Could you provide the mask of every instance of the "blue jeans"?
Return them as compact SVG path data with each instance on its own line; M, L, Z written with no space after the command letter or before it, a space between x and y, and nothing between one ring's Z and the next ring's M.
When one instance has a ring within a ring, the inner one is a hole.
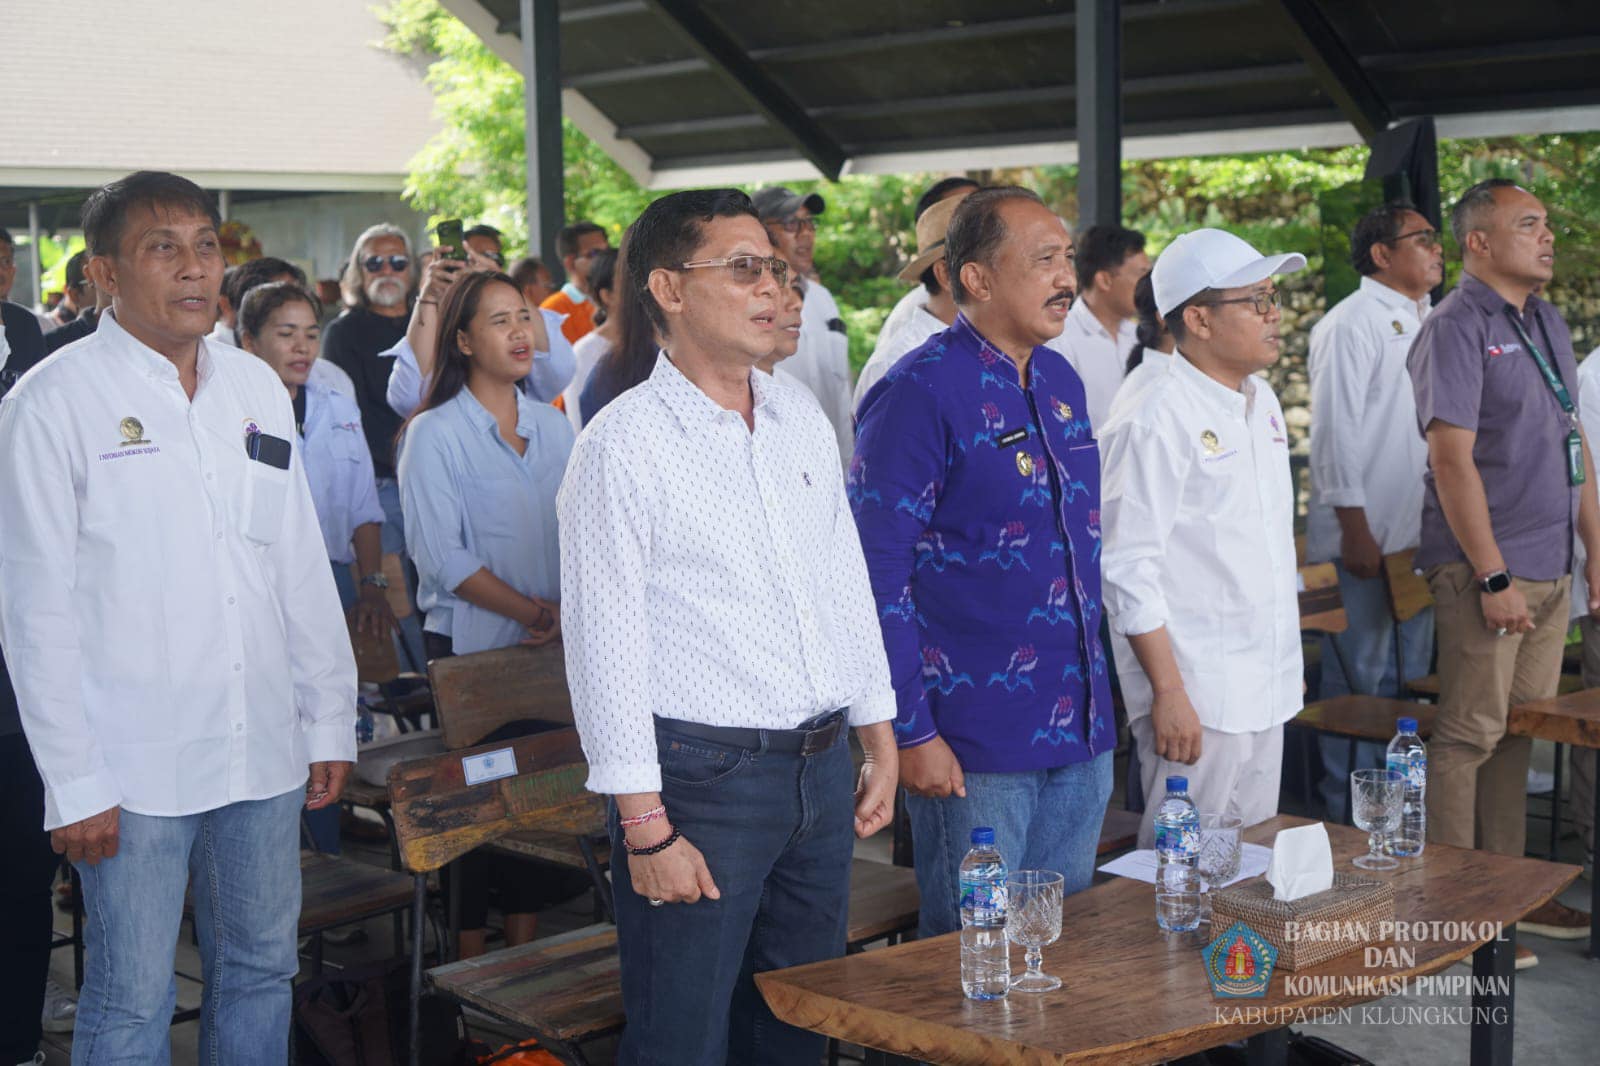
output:
M1396 669L1395 628L1383 577L1364 579L1353 576L1335 560L1341 595L1348 620L1348 629L1337 636L1324 636L1319 699L1354 694L1400 698L1404 696ZM1384 766L1386 742L1358 741L1324 734L1317 738L1325 773L1319 787L1329 821L1342 822L1348 791L1349 770ZM1406 680L1428 673L1434 640L1433 613L1431 607L1399 627ZM1350 670L1347 677L1334 650L1334 640ZM1348 763L1353 745L1355 757L1353 767Z
M298 970L297 931L301 894L297 821L305 793L299 787L275 798L234 803L202 814L164 818L121 811L119 854L96 864L76 863L83 887L86 922L85 979L80 995L72 1051L73 1066L170 1064L169 1031L176 995L173 967L186 887L191 881L204 984L198 1046L200 1062L213 1066L281 1066L287 1060L292 981Z
M412 662L419 671L425 671L427 659L422 638L421 615L417 607L417 591L415 573L406 551L404 520L397 480L392 478L376 478L378 500L386 516L381 531L381 545L384 555L395 554L400 555L405 579L407 598L412 611L400 621L396 637L401 669L409 669ZM407 659L407 650L412 658Z
M994 828L996 845L1009 869L1045 869L1063 873L1065 895L1081 891L1091 883L1102 823L1113 785L1112 752L1105 752L1089 761L1049 770L965 774L966 797L929 798L907 795L907 809L912 829L916 876L921 897L918 938L945 934L959 929L959 866L970 846L972 828L985 825Z
M853 831L853 768L844 731L830 749L807 757L738 746L680 734L658 719L657 742L663 782L662 800L674 825L702 854L722 898L653 907L633 889L626 860L612 865L626 1024L616 1060L624 1066L719 1066L723 1063L812 1066L822 1057L824 1038L777 1021L754 986L754 973L842 956L847 926ZM622 835L613 803L610 820L614 856L623 856Z

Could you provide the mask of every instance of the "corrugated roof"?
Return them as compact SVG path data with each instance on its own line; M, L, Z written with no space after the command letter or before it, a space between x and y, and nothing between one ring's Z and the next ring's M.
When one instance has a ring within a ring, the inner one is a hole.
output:
M736 0L560 0L563 87L566 112L645 182L659 186L718 180L816 176L802 137L758 106L727 67L710 59L695 24L733 45L846 158L845 171L975 168L1075 159L1075 3L1070 0L813 0L798 4ZM1600 3L1560 0L1126 0L1123 5L1125 154L1129 157L1298 147L1360 141L1338 79L1357 81L1357 97L1387 120L1436 115L1441 136L1600 128L1594 64L1600 57ZM520 66L517 0L442 0L512 64ZM1308 61L1306 21L1326 32L1310 34L1335 73Z

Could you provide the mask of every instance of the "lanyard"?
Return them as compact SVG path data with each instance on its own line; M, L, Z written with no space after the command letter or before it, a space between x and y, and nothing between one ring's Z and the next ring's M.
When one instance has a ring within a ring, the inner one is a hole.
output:
M1514 310L1507 304L1505 312L1523 343L1536 363L1542 376L1566 414L1573 415L1576 409L1571 399L1569 391L1548 359L1532 341ZM1547 343L1549 342L1548 332L1541 319L1540 326Z

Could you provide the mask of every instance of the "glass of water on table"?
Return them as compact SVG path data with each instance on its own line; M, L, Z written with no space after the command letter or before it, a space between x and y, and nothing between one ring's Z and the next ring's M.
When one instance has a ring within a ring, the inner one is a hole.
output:
M1026 972L1011 980L1011 991L1043 992L1061 988L1061 978L1042 973L1042 947L1055 942L1061 933L1064 876L1060 873L1044 870L1018 870L1010 873L1006 880L1007 899L1006 936L1025 949Z
M1200 817L1200 843L1198 859L1198 870L1201 880L1201 924L1209 923L1212 916L1210 894L1212 888L1225 886L1238 876L1242 860L1242 817L1216 812L1201 812Z

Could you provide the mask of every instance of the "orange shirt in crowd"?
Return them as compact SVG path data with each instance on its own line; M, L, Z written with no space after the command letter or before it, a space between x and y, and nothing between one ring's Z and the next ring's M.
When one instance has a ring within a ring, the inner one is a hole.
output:
M567 316L562 325L562 332L568 341L574 343L594 329L595 303L569 282L542 303L541 308Z

